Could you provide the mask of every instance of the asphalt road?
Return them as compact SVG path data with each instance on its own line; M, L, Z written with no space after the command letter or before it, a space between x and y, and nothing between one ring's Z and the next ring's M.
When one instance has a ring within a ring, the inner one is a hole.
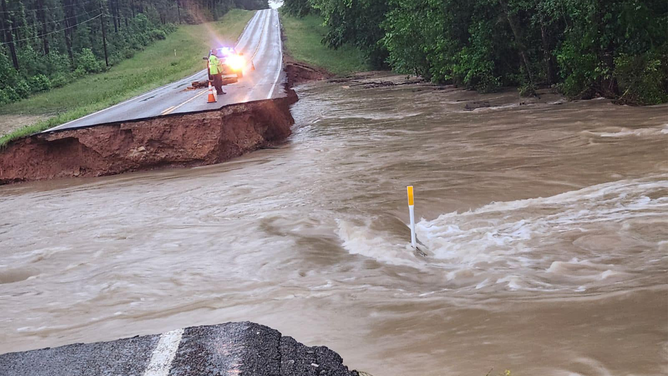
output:
M236 375L263 376L360 376L357 372L348 370L337 353L325 347L308 347L268 327L249 322L239 322L216 325L193 327L174 330L163 334L129 338L108 342L77 344L31 351L4 354L0 355L0 375L7 376L116 376L210 376Z
M282 66L282 44L280 36L280 22L276 9L259 10L249 22L237 43L236 50L243 52L248 64L244 70L244 77L237 82L229 84L224 87L227 94L218 96L218 102L209 104L207 98L208 89L185 90L194 81L204 81L208 79L206 69L174 83L161 87L108 108L50 129L45 132L135 119L139 119L177 113L186 113L219 108L231 104L279 97L284 95L283 88L280 84L284 78ZM202 51L202 56L206 55L207 51Z

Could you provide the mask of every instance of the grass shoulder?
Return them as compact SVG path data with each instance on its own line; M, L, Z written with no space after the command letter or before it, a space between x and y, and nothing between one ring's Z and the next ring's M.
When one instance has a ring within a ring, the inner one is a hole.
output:
M358 72L371 70L363 54L359 49L351 45L345 45L337 49L330 49L321 42L327 31L320 16L310 15L300 18L281 13L281 21L286 39L285 46L287 53L295 60L317 68L321 68L336 75L346 75Z
M173 33L169 34L165 40L157 41L131 58L119 63L104 73L89 75L62 87L41 93L21 101L0 107L0 115L49 116L49 118L31 125L17 129L0 137L0 146L14 139L41 131L103 109L169 83L176 81L203 69L202 57L210 47L210 41L217 39L235 41L241 33L255 11L233 9L218 21L199 25L182 25Z

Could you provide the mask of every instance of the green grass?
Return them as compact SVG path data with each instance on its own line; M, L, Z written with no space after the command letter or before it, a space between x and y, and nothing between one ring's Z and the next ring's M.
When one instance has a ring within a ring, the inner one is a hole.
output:
M14 131L0 138L0 147L10 141L81 117L195 73L205 67L202 60L215 40L235 41L255 12L233 9L217 22L198 25L182 25L164 40L155 42L131 58L123 61L103 73L87 76L65 86L45 92L15 103L0 107L0 114L45 115L56 115L49 119Z
M326 27L322 25L322 20L319 16L309 15L302 18L298 18L281 13L281 20L286 38L285 46L289 55L296 60L312 66L319 67L337 75L343 75L370 70L361 51L352 45L345 45L335 50L325 46L321 42L326 33Z

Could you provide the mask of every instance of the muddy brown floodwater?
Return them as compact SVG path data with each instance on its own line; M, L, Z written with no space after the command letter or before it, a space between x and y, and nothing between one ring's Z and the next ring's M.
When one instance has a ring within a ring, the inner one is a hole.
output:
M602 100L567 102L552 94L520 106L515 92L481 95L449 88L440 91L426 84L368 88L358 84L315 82L297 87L301 100L291 108L296 122L290 141L275 149L262 150L216 166L128 174L105 178L52 181L0 187L0 353L159 332L185 326L247 320L269 325L308 344L326 344L342 355L347 365L377 375L484 375L509 369L516 375L666 375L668 365L668 107L624 107ZM409 248L405 186L416 186L417 235L428 255L415 255ZM466 111L466 102L488 102L490 106Z

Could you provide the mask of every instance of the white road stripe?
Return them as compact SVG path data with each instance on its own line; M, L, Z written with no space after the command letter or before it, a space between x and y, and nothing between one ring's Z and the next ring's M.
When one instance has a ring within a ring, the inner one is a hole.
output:
M153 353L149 364L144 373L144 376L167 376L171 368L171 364L175 356L181 340L183 332L183 329L179 329L162 334L156 347Z
M186 82L192 80L193 78L206 72L206 69L194 74L188 77L178 81L155 89L148 92L106 108L60 125L46 130L41 133L49 132L61 129L66 128L72 123L83 120L90 117L100 114L109 110L120 106L125 105L131 102L140 100L150 96L156 94L160 91L170 89L181 84L181 82Z
M266 22L263 27L260 36L260 41L259 41L255 50L250 60L253 61L257 55L262 44L262 40L267 37L266 33L269 23L270 22ZM271 12L269 15L264 18L271 18Z
M196 77L206 73L206 69L205 69L185 78L169 84L159 87L148 92L126 100L111 106L84 116L54 127L48 129L42 132L43 133L54 131L69 127L72 123L84 120L90 117L95 116L112 109L136 101L143 99L164 90L171 89L179 85L183 82L191 81ZM244 37L248 38L251 33L247 33L248 26L252 24L255 25L259 19L262 11L257 11L251 20L246 25L239 38L239 42Z
M245 36L247 31L250 27L255 25L255 21L257 20L258 16L258 11L256 11L254 15L245 26L241 33L238 37L236 43L237 47L240 43L244 36Z
M257 11L254 17L249 23L240 37L235 47L239 51L243 50L243 51L248 54L247 47L250 38L255 35L257 27L264 13L261 11Z
M283 69L283 64L282 43L280 29L280 18L277 16L278 14L276 10L271 10L276 13L277 25L277 29L279 45L280 63L275 77L274 82L269 92L267 99L271 99L276 86L280 77L281 72Z
M281 46L280 35L280 20L278 26L279 33L273 37L278 38L278 42L273 41L268 35L260 40L258 59L262 60L269 56L262 68L268 73L256 80L243 101L266 99L271 99L275 87L282 71L282 51L279 50L279 60L272 60L270 51L272 51L275 45ZM276 10L263 10L269 14L266 20L265 34L269 34L269 27L273 22L274 17L278 20L278 14ZM274 65L277 73L275 78L270 77L271 71ZM269 86L271 84L271 90L267 96L263 93ZM263 92L258 95L257 91Z
M271 11L263 10L259 10L256 14L258 20L263 19L260 21L256 21L262 23L262 25L253 26L252 32L258 27L262 28L262 32L260 35L260 41L262 41L266 32L269 22L268 22L271 17ZM199 97L208 92L208 89L204 89L198 93L194 96L179 104L168 108L162 111L160 115L167 115L173 113L180 108L185 105L191 102L195 99ZM261 43L258 43L254 57L259 48ZM246 33L251 34L251 29L247 29ZM239 46L237 43L236 49L239 50ZM244 42L248 44L248 41Z
M261 32L259 37L259 41L250 61L252 61L261 50L266 46L269 32L268 30L273 18L278 21L276 25L280 57L277 71L270 90L266 99L271 99L283 68L282 41L280 35L280 21L277 15L277 10L259 10L246 26L238 42L245 38L249 38L254 35L253 31L259 27ZM52 128L48 129L42 132L49 132L69 127L71 124L102 113L117 107L155 95L163 91L173 90L175 88L194 79L195 77L206 74L206 69L176 82L160 87L148 92L101 110ZM202 95L207 90L205 90L184 102L161 111L160 115L166 115L172 113L181 107ZM258 82L255 82L246 97L248 100L258 86ZM247 27L253 22L252 28ZM263 56L267 51L262 51ZM245 45L242 49L247 49ZM236 48L239 48L239 42ZM250 41L245 41L246 44Z
M189 103L203 94L209 90L205 89L194 96L179 104L168 108L162 111L161 114L163 116L172 113L181 107ZM265 14L261 11L258 11L244 29L241 39L247 34L251 33L249 30L248 25L251 23L257 23L257 19L260 19L260 14ZM234 47L239 50L244 48L239 47L239 43ZM256 26L253 26L253 31Z

